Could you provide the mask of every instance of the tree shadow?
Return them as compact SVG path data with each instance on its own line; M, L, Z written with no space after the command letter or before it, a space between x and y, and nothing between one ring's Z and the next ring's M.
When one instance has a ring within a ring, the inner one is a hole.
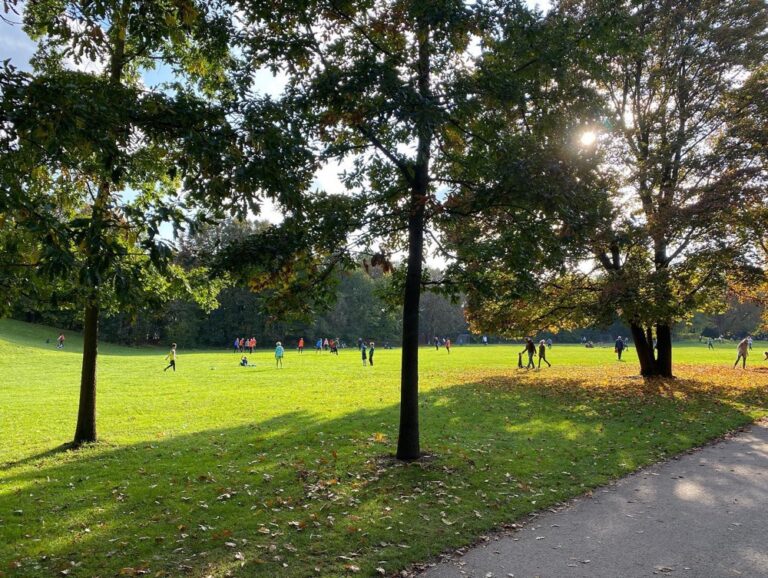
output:
M313 573L340 575L352 563L371 576L379 565L389 572L465 543L494 526L551 505L667 455L704 442L730 425L751 421L735 402L720 405L721 423L708 423L712 399L697 392L695 383L683 380L634 388L633 394L592 387L586 376L535 384L516 375L436 388L421 395L422 443L431 458L408 464L391 459L395 446L398 405L359 410L328 420L299 409L242 426L207 431L120 447L98 446L61 454L58 448L9 464L0 491L0 561L21 576L49 575L66 570L70 576L106 575L124 568L159 575L222 575L229 571L262 576L301 576Z

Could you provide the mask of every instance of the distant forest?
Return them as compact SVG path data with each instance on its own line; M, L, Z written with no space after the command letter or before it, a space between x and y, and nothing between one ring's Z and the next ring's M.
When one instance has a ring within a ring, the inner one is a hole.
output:
M101 340L131 345L159 344L174 341L186 348L229 348L235 337L256 337L259 347L272 347L277 339L291 348L303 336L309 349L318 338L339 338L348 345L354 345L359 338L396 346L400 344L402 312L397 304L396 280L366 263L357 269L336 272L335 293L325 306L309 314L304 312L276 317L261 294L246 287L230 286L223 289L218 296L218 307L208 313L193 301L175 300L158 309L144 309L133 315L118 312L104 313L100 323ZM688 322L677 324L674 334L677 339L695 339L699 337L740 338L747 334L766 337L760 327L763 308L757 304L740 301L733 296L724 311L716 314L695 313ZM421 344L430 344L435 337L449 338L455 343L480 343L482 336L471 333L465 317L461 296L450 297L434 292L425 292L421 300L420 310ZM177 264L187 268L211 265L219 250L267 225L263 222L228 221L199 231L180 240ZM82 325L81 311L62 303L49 305L42 301L27 297L19 300L15 307L13 317L23 320L48 324L79 331ZM619 335L629 336L629 329L618 320L605 327L588 327L556 332L542 331L535 336L563 343L579 342L584 338L596 342L607 342ZM490 343L506 342L510 339L488 334ZM435 269L428 271L431 279L440 279L441 271Z

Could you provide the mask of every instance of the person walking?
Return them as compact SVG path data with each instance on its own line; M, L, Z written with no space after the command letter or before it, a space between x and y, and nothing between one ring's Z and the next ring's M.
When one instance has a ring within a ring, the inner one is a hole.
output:
M521 353L528 353L528 363L525 369L535 368L536 367L533 359L536 353L536 347L531 337L526 337L525 346Z
M617 355L618 360L621 361L622 359L622 353L625 347L625 344L621 336L618 336L615 343L615 352Z
M256 341L255 337L251 337L248 343L249 349L249 354L253 354L253 351L256 345Z
M547 364L548 367L551 367L551 365L546 358L546 354L547 346L545 340L541 340L539 344L538 353L539 358L538 367L540 370L542 361Z
M451 345L451 341L450 338L446 338L445 341L445 345L447 352L448 353L450 354Z
M166 369L173 368L174 373L176 370L176 350L177 346L176 343L172 343L171 348L169 354L165 358L165 360L169 360L169 366L165 367L164 372L168 370Z
M245 339L244 337L239 339L239 352L241 353L245 353Z
M277 341L275 350L276 368L282 368L283 366L284 349L280 341Z
M733 367L736 368L740 360L742 361L742 368L745 369L749 346L747 338L743 338L737 346L737 358L735 363Z
M369 344L368 355L368 362L370 366L373 366L373 360L375 348L375 344L372 340Z
M60 333L57 339L57 344L56 348L59 349L63 349L65 340L65 337L63 333Z

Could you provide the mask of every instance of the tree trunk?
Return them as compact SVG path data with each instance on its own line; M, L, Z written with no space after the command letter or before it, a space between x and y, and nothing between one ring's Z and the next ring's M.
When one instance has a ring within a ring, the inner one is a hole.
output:
M108 177L102 177L92 209L87 254L85 266L90 278L89 294L86 301L83 334L84 341L78 418L73 444L78 446L84 443L96 441L96 379L98 344L99 292L99 279L101 274L97 252L93 247L98 247L103 233L105 212L112 190L112 185L110 181L115 169L115 156L110 153L105 158L103 170ZM109 74L110 84L115 87L120 86L125 62L126 33L131 5L130 0L123 0L109 31L110 39L113 43L109 66Z
M84 443L97 441L96 428L96 380L98 337L98 325L99 307L95 301L89 301L85 309L83 358L81 376L80 396L77 425L73 444L78 446Z
M401 460L414 460L420 457L418 402L419 306L420 302L426 204L430 181L430 150L433 130L429 119L422 119L417 126L418 134L417 155L413 170L413 177L409 204L408 227L408 259L404 292L402 357L401 368L401 399L398 444L396 457ZM430 85L430 38L428 25L423 20L417 26L418 52L417 72L419 93L424 100L432 99Z
M672 351L671 328L669 324L656 324L657 344L657 348L656 363L658 372L657 374L663 377L673 377L672 370Z
M649 377L658 375L656 362L654 355L652 337L650 340L641 326L631 323L630 327L641 370L642 377Z
M411 197L411 212L408 223L409 237L409 251L404 293L401 376L401 394L400 417L397 458L403 460L414 460L420 457L418 405L418 361L419 339L419 310L421 287L423 241L424 235L424 216L425 210L423 197L414 193Z

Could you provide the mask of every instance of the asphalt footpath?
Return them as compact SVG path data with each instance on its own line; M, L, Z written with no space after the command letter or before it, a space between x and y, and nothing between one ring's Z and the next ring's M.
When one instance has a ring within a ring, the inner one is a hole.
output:
M424 578L564 578L589 577L624 578L658 576L717 578L732 577L768 578L768 424L762 422L724 440L635 473L611 485L595 490L591 496L579 498L561 511L540 513L512 532L495 536L459 557L446 558L420 575Z

